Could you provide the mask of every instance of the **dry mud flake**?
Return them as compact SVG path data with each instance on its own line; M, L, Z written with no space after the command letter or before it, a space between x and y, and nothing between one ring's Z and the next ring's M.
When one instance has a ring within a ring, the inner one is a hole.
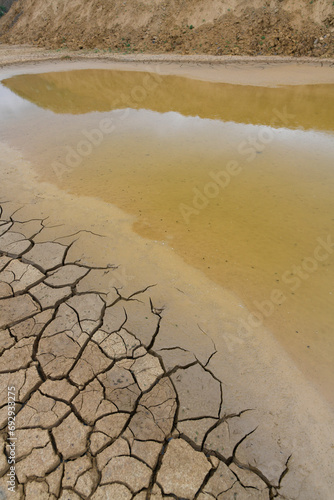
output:
M30 317L39 312L40 312L40 307L29 295L25 294L16 297L0 300L0 328L6 328L6 327Z
M35 265L42 269L43 273L44 272L48 271L62 264L66 253L67 247L61 244L53 242L47 242L43 243L36 243L30 251L25 254L23 259L24 261Z
M212 468L212 465L203 453L194 450L187 442L182 439L172 439L168 444L166 451L162 460L162 464L157 476L157 482L161 487L164 493L191 500L195 495L203 483L207 475Z

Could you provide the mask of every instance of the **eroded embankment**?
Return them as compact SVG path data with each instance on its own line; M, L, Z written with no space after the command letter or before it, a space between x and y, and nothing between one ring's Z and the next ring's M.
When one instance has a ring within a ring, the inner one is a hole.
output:
M115 52L135 53L146 52L173 52L181 54L206 54L223 55L227 54L264 55L320 56L331 57L334 52L334 8L331 1L287 0L273 0L269 2L237 0L223 1L211 0L193 2L189 0L168 2L161 0L154 2L125 1L103 2L96 0L87 0L84 4L79 0L55 3L51 0L18 0L0 22L0 33L2 42L17 43L28 43L48 48L62 48L81 49L90 48Z

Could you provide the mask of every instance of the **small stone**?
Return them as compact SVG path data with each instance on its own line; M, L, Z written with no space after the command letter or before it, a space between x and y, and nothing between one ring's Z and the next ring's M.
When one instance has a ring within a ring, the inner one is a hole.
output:
M187 442L182 439L172 439L168 444L166 451L163 457L161 467L157 476L157 481L162 488L165 494L170 494L187 499L193 499L206 477L212 466L203 453L194 450Z
M56 443L57 448L62 454L65 459L74 458L84 453L87 448L87 437L90 430L90 427L83 425L72 412L58 427L52 430Z
M61 244L54 242L47 242L43 243L36 243L31 250L24 255L23 261L33 264L42 269L43 272L49 271L62 264L67 248L67 247Z

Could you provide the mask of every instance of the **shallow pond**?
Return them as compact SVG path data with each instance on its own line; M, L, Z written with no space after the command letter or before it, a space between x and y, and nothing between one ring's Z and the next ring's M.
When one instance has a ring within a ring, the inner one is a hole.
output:
M74 194L98 197L121 208L135 216L134 230L145 237L162 241L191 265L201 270L215 282L235 292L250 310L247 328L269 327L301 367L330 390L334 350L334 118L334 85L309 85L271 88L213 83L173 76L163 76L152 73L99 70L76 71L16 76L3 81L0 89L1 137L11 145L21 150L34 166L41 180L51 182Z

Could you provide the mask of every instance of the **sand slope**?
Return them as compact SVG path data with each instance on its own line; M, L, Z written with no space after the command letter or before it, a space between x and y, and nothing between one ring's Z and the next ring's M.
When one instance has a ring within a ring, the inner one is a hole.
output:
M264 55L327 56L334 54L334 8L331 1L327 0L275 0L264 2L257 0L248 1L244 0L208 0L204 1L176 0L168 2L161 0L142 2L138 0L126 1L76 0L55 2L51 0L18 0L0 22L0 33L2 41L13 43L31 43L45 47L93 48L132 53L141 52L173 52L187 54L205 53L217 55L232 54Z

